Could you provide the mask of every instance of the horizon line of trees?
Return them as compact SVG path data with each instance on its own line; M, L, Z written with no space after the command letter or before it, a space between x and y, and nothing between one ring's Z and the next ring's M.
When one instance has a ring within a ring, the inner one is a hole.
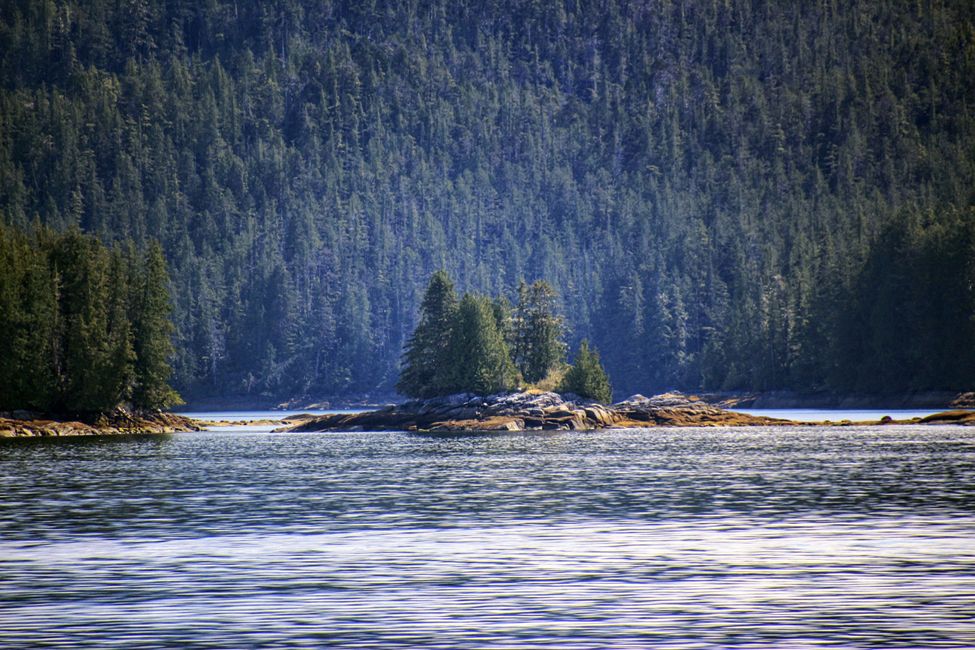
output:
M131 243L110 248L74 227L60 234L38 225L28 233L0 224L0 353L0 411L24 409L53 414L104 414L126 404L139 411L167 408L182 402L168 382L171 371L169 360L173 353L169 279L161 247L154 243L141 252Z
M512 306L503 295L493 299L482 294L467 292L459 300L453 282L445 271L439 270L431 276L421 304L419 321L405 348L397 390L408 397L425 398L467 392L484 395L507 391L548 380L557 381L557 390L604 402L612 401L610 383L596 353L590 350L588 341L582 341L574 366L566 368L565 324L557 309L557 294L548 282L540 280L530 284L519 282L517 303ZM565 376L560 380L552 378L552 373Z

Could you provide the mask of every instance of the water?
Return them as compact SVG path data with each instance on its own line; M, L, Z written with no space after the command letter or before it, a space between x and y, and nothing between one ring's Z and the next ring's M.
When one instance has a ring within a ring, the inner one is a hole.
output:
M732 409L736 412L802 422L819 423L828 421L839 422L846 420L854 422L878 421L888 415L895 420L909 420L915 418L921 418L950 409L923 410L913 409L802 409L749 409Z
M237 422L257 420L280 420L297 415L304 414L318 415L362 412L363 409L330 409L326 410L313 409L309 410L261 410L239 411L217 411L179 412L178 414L205 421L220 421Z
M264 431L214 431L166 436L0 441L0 646L9 647L64 646L276 647L377 646L606 648L610 647L972 647L975 638L975 428L918 426L808 428L664 429L549 434L423 435L400 433L271 434Z

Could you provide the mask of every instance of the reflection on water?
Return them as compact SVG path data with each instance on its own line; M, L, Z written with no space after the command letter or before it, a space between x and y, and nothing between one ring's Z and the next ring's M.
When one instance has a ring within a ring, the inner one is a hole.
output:
M958 427L801 428L795 429L662 429L583 433L435 436L392 433L272 434L262 431L210 432L151 437L2 441L0 451L0 646L17 647L44 645L215 647L291 646L648 647L972 646L975 642L975 430Z

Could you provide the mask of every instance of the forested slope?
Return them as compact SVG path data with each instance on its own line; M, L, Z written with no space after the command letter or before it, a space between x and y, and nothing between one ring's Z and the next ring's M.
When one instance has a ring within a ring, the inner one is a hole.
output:
M880 392L920 388L972 388L975 376L975 5L967 0L909 2L686 2L443 0L398 3L305 1L243 2L10 0L0 3L0 214L3 221L26 228L35 219L60 229L74 224L107 240L161 241L173 280L177 387L187 396L246 394L326 396L389 392L427 279L442 266L465 288L497 294L523 279L548 279L560 292L573 346L585 336L599 349L618 393L673 388L826 388Z

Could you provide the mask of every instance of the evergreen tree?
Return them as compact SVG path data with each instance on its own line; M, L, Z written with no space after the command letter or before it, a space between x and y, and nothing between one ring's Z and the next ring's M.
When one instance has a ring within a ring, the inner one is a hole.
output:
M23 283L20 300L25 318L15 344L17 351L15 363L18 369L15 375L21 379L20 397L15 401L19 406L50 413L57 402L57 383L60 348L59 336L60 328L60 315L58 310L59 294L58 278L52 274L43 242L34 242L26 256L29 264Z
M515 362L525 381L532 383L538 382L546 376L550 370L556 367L564 361L566 348L563 338L564 321L557 313L557 295L553 287L545 280L538 280L529 286L522 282L518 288L519 299L514 316Z
M171 371L169 360L173 353L173 326L169 318L171 306L168 288L169 280L161 248L154 243L146 253L145 260L138 286L138 292L133 309L133 327L135 355L135 384L133 392L133 404L139 409L162 409L181 403L180 397L168 384Z
M445 367L446 372L445 393L470 392L483 395L514 389L517 379L517 371L511 360L510 352L498 328L492 303L489 299L468 293L464 295L458 307L456 317L451 332Z
M498 330L509 349L512 350L514 346L514 324L511 304L505 296L502 295L495 298L492 302L492 308Z
M58 239L52 252L53 267L62 284L59 308L61 315L62 328L60 332L62 368L59 378L60 403L58 410L75 413L93 413L106 409L106 397L111 391L108 369L111 364L108 335L107 305L109 296L108 271L108 253L94 238L86 236L76 229L71 229Z
M403 357L403 366L396 389L402 394L412 397L429 397L443 393L446 388L444 375L447 364L446 358L457 309L457 298L453 283L445 271L439 270L431 276L422 301L419 322L406 345Z
M105 362L102 371L104 378L102 383L104 392L99 401L105 404L117 404L125 402L131 398L133 386L135 382L135 351L133 347L132 325L128 314L130 299L128 269L130 265L120 252L112 251L109 275L111 290L106 306L108 322Z
M0 332L4 333L0 338L0 409L18 408L25 398L20 379L23 368L22 356L27 344L23 331L24 316L21 293L24 272L22 267L24 251L17 231L0 225Z
M171 403L174 392L165 382L165 363L152 355L166 355L171 348L167 289L161 251L157 245L149 253L136 287L130 290L134 252L108 249L95 238L72 228L61 234L36 226L29 234L0 224L0 327L6 334L0 341L0 410L25 408L52 413L93 414L108 411L128 401L137 382L132 319L137 312L139 317L143 387L150 386L150 393L143 392L137 406L159 407Z
M566 374L560 387L560 392L571 393L602 403L609 403L612 399L612 389L607 375L599 360L598 352L590 350L588 341L584 339L581 343L572 366Z

